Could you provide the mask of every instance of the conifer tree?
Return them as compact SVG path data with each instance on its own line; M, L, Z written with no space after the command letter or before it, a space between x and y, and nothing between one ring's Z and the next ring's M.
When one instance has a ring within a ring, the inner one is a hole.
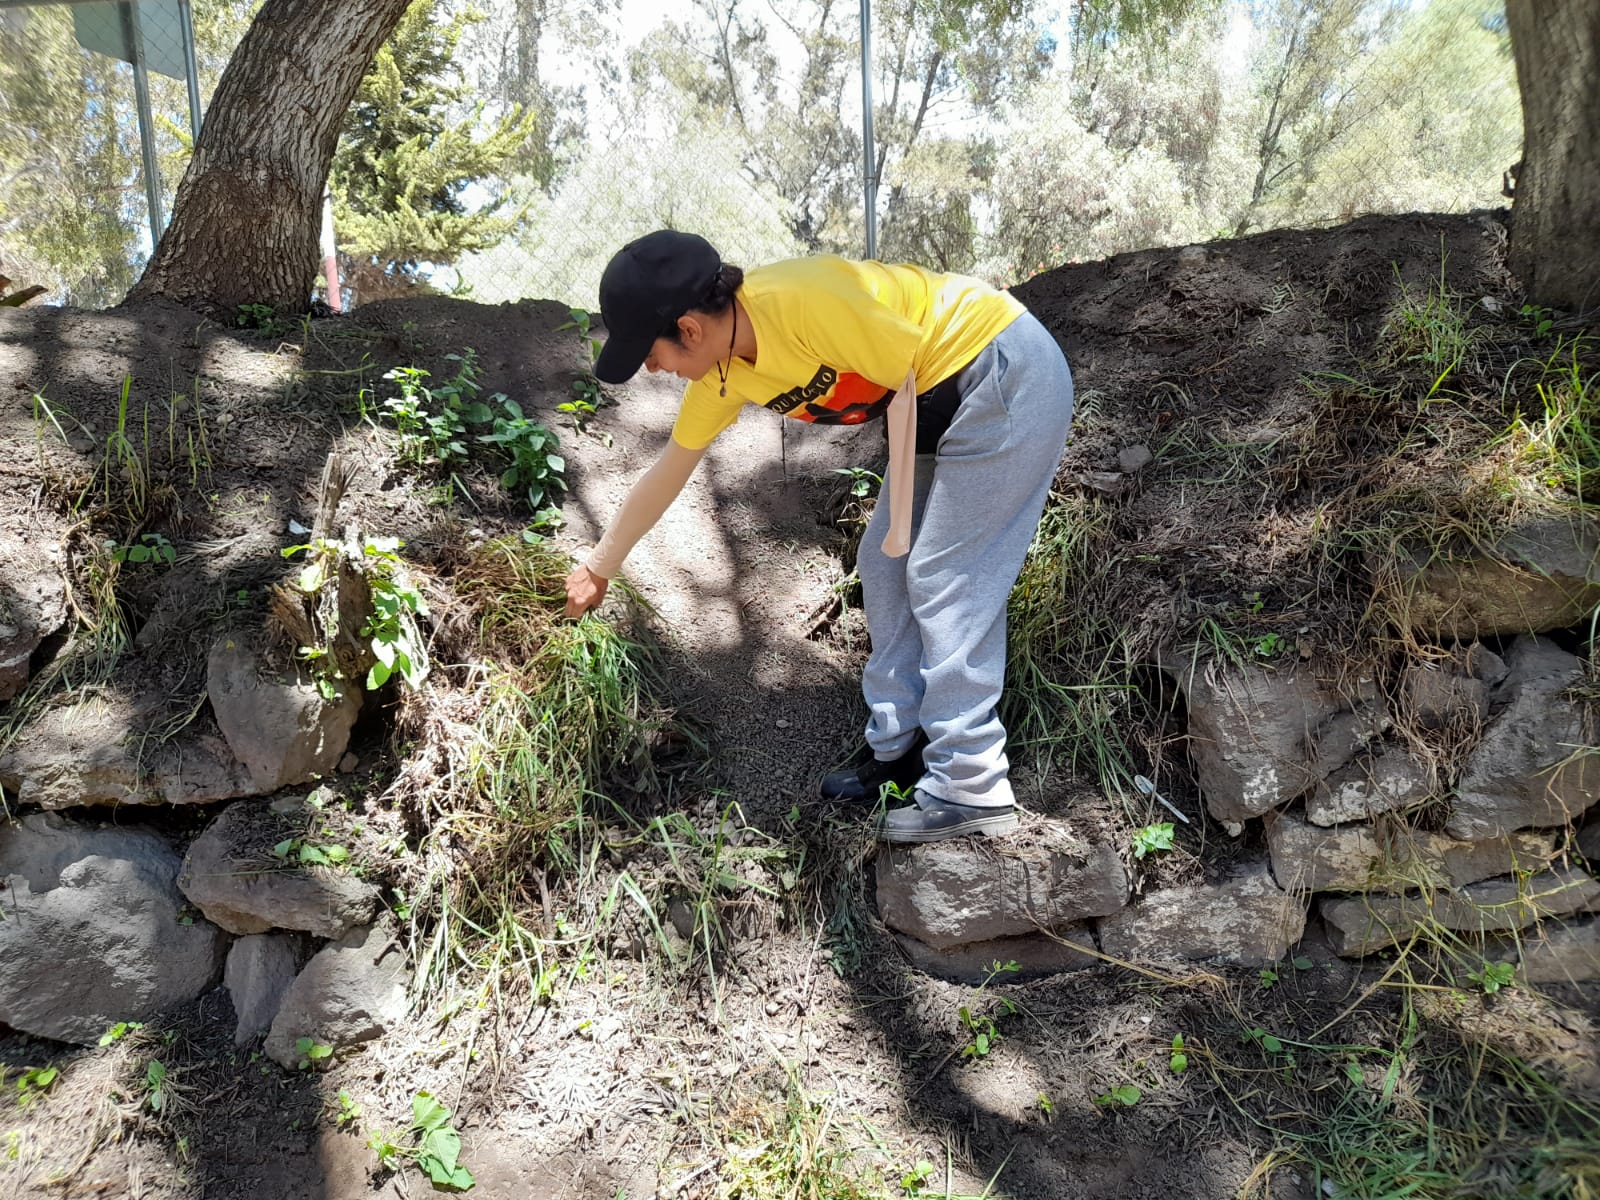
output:
M462 254L497 245L517 219L504 211L505 196L495 194L495 175L527 143L535 128L534 114L515 109L481 133L482 103L463 110L469 91L454 56L465 28L482 17L470 9L449 13L447 0L415 0L365 76L347 117L330 175L339 245L346 258L346 282L366 301L422 288L426 267L451 264ZM468 197L468 189L476 184L483 195Z

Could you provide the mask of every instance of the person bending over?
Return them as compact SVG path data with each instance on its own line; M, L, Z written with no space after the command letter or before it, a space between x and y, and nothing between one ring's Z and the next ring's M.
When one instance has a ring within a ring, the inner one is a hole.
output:
M1007 601L1038 522L1070 431L1074 393L1068 364L1053 337L1018 301L973 279L920 268L822 255L779 262L742 272L697 235L663 229L629 243L613 256L601 277L600 308L609 337L594 366L601 382L620 384L640 370L671 372L688 381L670 438L656 462L635 483L591 554L567 576L567 614L577 617L599 603L626 556L677 496L714 440L751 403L806 423L859 424L887 417L891 452L882 494L862 539L857 561L872 648L861 683L869 716L858 766L829 774L820 784L824 798L875 803L885 782L912 789L913 803L884 813L877 834L888 842L930 842L972 833L1001 834L1017 826L998 705L1005 667Z

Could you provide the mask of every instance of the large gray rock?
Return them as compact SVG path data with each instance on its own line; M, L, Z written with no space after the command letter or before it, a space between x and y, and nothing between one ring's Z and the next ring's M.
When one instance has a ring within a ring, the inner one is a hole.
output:
M371 921L380 903L374 887L337 868L292 866L279 863L270 852L281 841L304 833L307 821L301 816L276 812L264 800L247 800L228 806L189 847L178 883L183 892L210 920L233 934L259 934L273 929L298 930L332 939Z
M249 772L257 793L265 793L334 773L347 748L351 730L363 700L360 687L346 684L333 700L325 700L312 680L296 675L275 673L243 634L225 635L213 645L208 659L207 690L216 719L228 746Z
M208 803L253 792L249 775L207 720L199 719L170 740L149 734L171 716L162 697L128 699L111 689L71 703L43 709L0 756L0 783L15 792L20 803L52 810L99 805L183 804Z
M1545 632L1577 624L1600 603L1600 520L1576 515L1528 520L1487 546L1476 547L1452 557L1424 548L1396 563L1400 601L1396 615L1414 633L1423 637L1471 639L1476 637Z
M1322 901L1321 912L1334 951L1345 956L1363 955L1404 942L1428 922L1458 933L1477 935L1523 929L1543 919L1589 910L1600 898L1600 883L1578 868L1567 868L1548 871L1529 878L1496 879L1472 884L1458 890L1400 896L1367 895L1359 898L1332 898Z
M1491 691L1508 672L1502 659L1477 642L1467 646L1454 646L1447 656L1435 660L1408 663L1401 675L1401 708L1415 724L1425 729L1476 728L1489 714Z
M94 1043L114 1021L141 1021L170 1006L189 1001L214 984L222 967L226 936L204 920L185 924L176 880L179 856L156 833L130 828L92 828L74 824L55 814L34 814L12 826L0 825L0 1021L28 1034L83 1044Z
M293 1069L302 1058L295 1044L303 1037L339 1050L379 1037L404 1015L406 1008L406 969L403 950L387 925L354 929L318 952L290 986L272 1023L263 1049L277 1064Z
M36 545L0 539L0 701L8 700L18 693L28 681L31 656L44 640L62 626L66 616L66 597L61 575L52 556L39 553Z
M1052 931L1062 938L1084 948L1078 949L1044 934L1021 935L965 944L946 949L937 949L911 937L896 935L896 941L914 967L927 974L955 982L979 986L992 976L999 982L1012 982L1083 969L1098 965L1100 961L1092 952L1095 938L1086 923ZM994 974L996 965L1016 964L1017 970Z
M1510 701L1492 721L1464 766L1446 829L1454 836L1470 840L1494 838L1520 828L1564 825L1600 799L1600 756L1579 749L1591 745L1581 702L1565 694L1584 679L1583 662L1551 643L1531 637L1519 637L1505 656L1509 670L1500 690Z
M228 952L223 979L236 1015L235 1045L242 1046L268 1031L285 995L298 973L298 937L285 934L257 934L236 939Z
M1280 959L1303 936L1306 919L1306 902L1276 886L1264 861L1240 865L1231 876L1220 883L1168 889L1147 895L1132 907L1099 923L1102 950L1110 957L1131 961L1209 961L1232 965L1257 966Z
M1359 698L1354 706L1345 702L1333 685L1304 670L1273 671L1254 665L1243 668L1212 664L1200 670L1178 669L1173 672L1187 701L1191 753L1208 810L1220 821L1237 824L1282 805L1310 790L1319 780L1348 763L1361 746L1387 725L1376 705Z
M1369 819L1383 814L1404 811L1422 804L1432 792L1432 774L1402 750L1389 749L1370 757L1364 757L1332 773L1317 785L1306 801L1306 815L1312 823L1325 826Z
M995 849L967 840L880 849L877 860L877 903L884 922L889 927L940 951L961 945L1056 928L1118 911L1127 901L1131 882L1119 854L1111 847L1088 845L1059 826L1050 829L1047 842L1022 849Z
M1529 983L1538 984L1569 982L1589 982L1600 979L1600 920L1589 919L1575 922L1543 922L1538 929L1526 931L1521 940L1520 951L1508 956L1495 956L1504 961L1520 961L1522 979Z
M1313 825L1291 810L1267 815L1265 823L1274 874L1280 886L1301 891L1372 891L1398 894L1413 889L1463 885L1517 871L1542 871L1555 856L1557 837L1553 832L1523 832L1488 841L1466 842L1434 832L1407 829L1398 823L1360 824L1326 828Z

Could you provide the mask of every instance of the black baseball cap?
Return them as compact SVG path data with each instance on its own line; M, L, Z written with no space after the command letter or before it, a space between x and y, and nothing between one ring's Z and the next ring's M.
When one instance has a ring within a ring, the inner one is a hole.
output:
M603 383L620 384L635 375L664 329L706 297L722 266L720 255L703 237L671 230L658 230L627 244L613 256L602 275L599 291L600 309L609 337L595 362L594 373Z

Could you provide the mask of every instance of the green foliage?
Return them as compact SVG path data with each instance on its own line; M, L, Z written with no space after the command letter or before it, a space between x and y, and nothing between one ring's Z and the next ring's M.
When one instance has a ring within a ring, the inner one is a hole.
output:
M354 1127L359 1121L362 1114L362 1106L356 1102L347 1090L341 1088L337 1094L338 1109L333 1114L336 1127L343 1127L347 1125Z
M340 844L316 844L307 842L301 838L289 838L276 843L272 850L273 856L282 861L308 865L332 866L346 863L349 859L349 850Z
M961 1057L970 1061L980 1061L991 1052L1001 1037L997 1024L999 1020L1014 1014L1018 1008L1009 997L1001 997L993 1013L983 1012L975 1013L971 1007L962 1004L958 1011L958 1020L968 1039L961 1049ZM1003 963L995 961L986 977L975 991L980 995L998 975L1017 972L1020 966L1014 961Z
M1508 988L1513 984L1515 976L1515 965L1508 962L1483 962L1480 967L1468 973L1468 978L1477 984L1486 995L1493 995L1503 988Z
M1143 1092L1138 1086L1130 1084L1124 1084L1115 1086L1095 1098L1095 1103L1102 1106L1121 1105L1125 1107L1134 1107L1143 1099Z
M16 1083L18 1105L24 1108L29 1107L52 1086L59 1076L59 1069L53 1066L39 1068L30 1068L22 1071Z
M467 459L466 425L490 420L490 407L475 400L478 390L475 352L469 349L462 355L449 355L448 360L461 363L455 375L435 388L424 383L430 373L420 367L398 366L385 373L383 378L398 384L398 394L382 401L385 415L393 422L399 434L398 461L414 467L435 466L448 470L463 464Z
M1133 850L1136 858L1141 859L1152 853L1171 850L1174 844L1174 822L1164 822L1149 825L1136 830L1133 839Z
M288 326L288 322L280 320L273 305L262 303L245 303L238 306L235 325L269 335L281 333Z
M531 509L536 512L551 489L565 489L564 458L555 452L560 447L556 435L540 424L525 417L520 406L515 401L501 397L503 415L495 416L491 433L479 435L479 441L496 446L510 458L510 465L501 472L500 483L509 490L522 490Z
M146 1101L153 1112L162 1113L168 1108L172 1094L167 1067L158 1060L153 1060L147 1065L144 1081Z
M851 480L851 495L857 498L865 498L873 494L874 490L882 485L882 477L864 468L855 467L833 468L833 473L843 475Z
M451 264L463 253L497 244L517 220L516 213L503 213L505 194L470 207L463 195L471 184L488 182L531 136L535 117L517 107L495 120L486 119L482 102L468 107L470 92L454 59L464 30L483 18L478 12L439 0L415 0L365 76L348 115L329 176L341 249L357 261L349 281L359 294L372 297L394 286L413 287L426 281L426 266Z
M113 538L104 543L112 561L136 565L160 563L169 567L175 563L176 555L174 548L166 537L157 533L141 534L138 540L120 545Z
M459 1133L451 1126L451 1110L426 1091L418 1091L412 1099L413 1121L405 1135L374 1131L367 1140L383 1167L395 1169L404 1161L412 1161L424 1172L435 1187L442 1190L465 1191L474 1186L473 1176L459 1161L461 1146ZM413 1144L402 1144L401 1138L409 1135Z
M142 1022L124 1022L120 1021L112 1024L99 1040L97 1044L102 1047L111 1045L120 1041L129 1034L143 1028Z
M1169 1068L1175 1074L1183 1074L1188 1068L1189 1062L1184 1035L1180 1034L1174 1034L1171 1044L1169 1060Z
M310 1037L298 1037L295 1042L295 1051L298 1056L297 1070L307 1071L329 1062L333 1053L332 1045L318 1042Z
M426 646L416 620L430 611L419 589L412 582L398 553L404 543L393 537L367 537L358 542L327 539L285 548L281 553L286 559L304 551L309 559L297 578L297 587L308 596L316 596L339 572L343 563L353 563L368 585L372 609L359 634L369 640L369 647L376 660L369 670L365 682L368 691L381 687L397 673L413 688L420 687L429 670ZM301 647L301 656L316 664L328 662L327 646ZM323 680L331 688L333 680Z

